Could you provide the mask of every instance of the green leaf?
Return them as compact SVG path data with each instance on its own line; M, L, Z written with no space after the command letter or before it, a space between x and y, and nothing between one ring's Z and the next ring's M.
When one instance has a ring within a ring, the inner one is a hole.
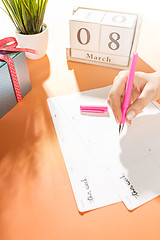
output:
M5 8L6 9L0 8L1 9L7 13L11 20L14 24L18 31L25 34L34 34L42 31L42 26L44 18L46 8L48 1L49 0L1 0Z
M10 10L10 5L6 2L8 1L2 0L2 4L3 2L5 9L6 7L6 11L4 10L6 12L7 12L8 15L15 26L17 28L18 28L17 23L15 18L14 20L14 16L13 14L13 18L11 13Z
M18 31L25 31L24 27L21 21L21 16L20 16L18 11L17 10L17 4L16 0L2 0L2 2L4 5L9 16L16 27Z
M1 7L0 8L1 9L7 14L9 13L4 9Z
M49 0L45 0L43 1L42 2L41 11L39 17L39 28L41 29L43 23L44 17L45 12L48 1Z

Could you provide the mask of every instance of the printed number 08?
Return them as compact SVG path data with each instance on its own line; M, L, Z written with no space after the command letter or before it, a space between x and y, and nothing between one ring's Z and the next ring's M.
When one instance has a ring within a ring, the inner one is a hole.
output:
M113 32L109 35L109 40L110 38L111 42L109 42L108 47L113 50L115 50L119 49L120 45L118 41L120 39L120 35L118 33L114 32ZM114 36L115 34L115 38Z
M80 44L81 43L83 45L85 45L89 43L90 41L90 33L86 28L83 28L79 29L79 30L77 34L77 38ZM119 49L120 45L118 41L120 39L120 35L118 33L114 32L113 32L109 35L109 39L112 41L108 43L108 47L113 50L115 50ZM86 42L82 42L81 37L81 32L83 29L86 33L87 37ZM115 34L115 38L114 36Z

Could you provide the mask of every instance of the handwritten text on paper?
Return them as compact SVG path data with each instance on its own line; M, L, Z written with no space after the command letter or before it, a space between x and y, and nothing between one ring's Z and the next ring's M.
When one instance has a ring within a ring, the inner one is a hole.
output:
M139 196L138 193L133 186L133 184L132 186L128 178L123 174L122 175L120 178L121 179L123 179L130 188L130 189L132 196L134 196L136 198Z
M80 181L84 184L84 186L87 192L87 199L91 204L94 200L94 199L92 195L92 194L88 181L86 177Z

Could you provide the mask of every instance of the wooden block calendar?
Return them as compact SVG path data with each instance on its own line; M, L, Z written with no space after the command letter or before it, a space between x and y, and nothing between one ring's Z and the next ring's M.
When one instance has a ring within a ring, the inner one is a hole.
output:
M72 16L70 19L70 47L66 49L67 57L68 60L111 67L124 69L128 67L132 56L132 53L136 51L139 35L141 23L141 16L137 14L103 10L84 8L79 7L74 11Z

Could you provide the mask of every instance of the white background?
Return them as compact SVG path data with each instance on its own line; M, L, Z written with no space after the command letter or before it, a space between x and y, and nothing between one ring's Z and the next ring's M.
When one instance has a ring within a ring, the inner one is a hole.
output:
M151 65L155 70L160 70L159 62L160 54L160 45L159 47L160 39L160 18L159 1L157 0L148 1L140 0L128 1L130 0L120 0L122 1L114 0L110 1L98 0L87 0L89 1L83 0L59 0L57 1L53 0L49 0L47 8L45 17L45 21L49 27L52 27L52 24L58 24L58 21L60 21L67 25L69 18L72 14L73 9L79 6L84 7L95 8L118 11L131 12L142 14L143 18L138 47L138 52L140 57L145 61ZM0 38L8 36L14 35L14 31L15 29L8 16L0 9L0 25L1 23L0 32ZM66 43L65 41L66 47L68 43L69 31L69 27L65 33ZM58 35L61 29L55 29L55 34ZM0 6L3 6L0 0ZM61 47L60 45L56 47Z

